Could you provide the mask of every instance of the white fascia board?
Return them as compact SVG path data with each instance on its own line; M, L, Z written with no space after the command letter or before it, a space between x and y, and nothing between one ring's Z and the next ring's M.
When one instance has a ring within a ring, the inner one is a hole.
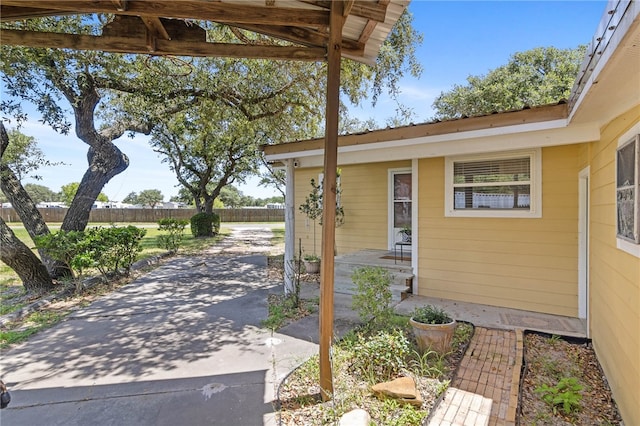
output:
M400 141L383 142L344 147L339 149L338 163L342 165L389 161L405 160L417 158L425 158L507 151L589 142L600 140L600 131L598 125L591 123L558 128L548 128L543 130L515 133L507 133L471 138L459 138L455 140L448 140L441 137L455 135L443 135ZM293 155L299 162L301 167L318 167L323 165L323 150L315 150L302 153L286 154L289 158ZM302 155L312 153L314 155Z
M561 128L566 127L567 123L567 119L556 120L516 125L482 129L464 132L459 132L400 140L394 140L356 145L339 147L337 152L341 153L376 150L387 148L393 148L394 150L408 146L446 142L455 142L468 139L472 139L509 134L525 133L542 130ZM266 161L278 161L293 158L311 157L323 155L324 149L314 149L316 150L298 151L294 151L285 153L266 155Z

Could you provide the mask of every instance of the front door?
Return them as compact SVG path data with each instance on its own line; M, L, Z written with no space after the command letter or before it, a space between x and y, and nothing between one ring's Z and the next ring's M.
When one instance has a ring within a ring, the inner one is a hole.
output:
M406 231L411 232L412 220L412 175L410 169L389 170L389 249L392 250L397 242L407 241Z

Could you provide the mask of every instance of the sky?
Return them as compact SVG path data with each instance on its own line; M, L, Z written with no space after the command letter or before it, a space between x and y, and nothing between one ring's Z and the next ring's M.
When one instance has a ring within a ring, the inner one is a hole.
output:
M423 34L424 40L417 50L417 57L423 68L420 78L407 77L401 81L401 102L414 110L414 124L429 121L434 114L432 103L441 92L449 90L456 84L464 85L468 76L485 74L492 69L507 63L512 54L538 47L574 48L581 44L588 44L594 35L605 9L606 1L447 1L413 0L408 7L414 16L414 27ZM129 157L130 165L125 171L112 179L102 190L111 201L120 201L130 193L151 189L159 189L167 200L178 193L177 179L160 156L150 149L147 136L139 135L132 139L124 136L114 142ZM38 145L49 161L66 163L55 167L44 167L38 170L41 180L24 179L23 183L33 182L46 186L57 193L63 185L81 180L87 165L86 156L87 146L75 137L72 130L69 135L60 135L38 122L37 114L30 114L30 120L23 125L22 132L37 139ZM374 118L381 127L386 127L387 119L395 115L395 103L383 95L374 108L368 100L361 106L349 109L352 115L363 120ZM259 187L255 178L236 186L245 194L258 199L280 195L275 189Z

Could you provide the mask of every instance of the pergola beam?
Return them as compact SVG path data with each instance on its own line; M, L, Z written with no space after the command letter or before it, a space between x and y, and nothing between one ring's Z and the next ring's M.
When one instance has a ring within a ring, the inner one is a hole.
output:
M109 0L62 0L54 2L46 2L46 11L54 10L55 14L72 12L82 14L105 13L115 13L123 15L144 16L152 16L168 18L193 19L196 15L199 19L222 23L283 25L298 26L325 27L329 25L329 12L322 10L303 10L292 8L286 8L259 6L252 4L246 5L231 3L185 0L179 2L158 0L130 1L126 2L126 10L117 10L115 5ZM2 0L2 6L15 6L35 10L41 2L37 0ZM1 16L4 21L7 16Z
M285 46L273 46L213 43L203 43L187 41L156 39L155 44L155 50L150 51L146 39L132 39L131 37L99 36L21 31L4 29L1 34L3 44L33 47L49 47L101 51L117 53L129 53L182 56L246 58L284 60L321 61L326 58L326 49L320 48Z

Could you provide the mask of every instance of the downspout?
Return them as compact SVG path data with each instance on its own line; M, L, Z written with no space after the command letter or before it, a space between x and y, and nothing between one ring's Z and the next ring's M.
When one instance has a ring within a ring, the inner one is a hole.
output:
M284 289L285 295L292 294L295 290L295 209L294 200L295 196L294 192L295 188L294 177L294 159L288 159L284 161L286 168L285 210L285 242L284 265Z

